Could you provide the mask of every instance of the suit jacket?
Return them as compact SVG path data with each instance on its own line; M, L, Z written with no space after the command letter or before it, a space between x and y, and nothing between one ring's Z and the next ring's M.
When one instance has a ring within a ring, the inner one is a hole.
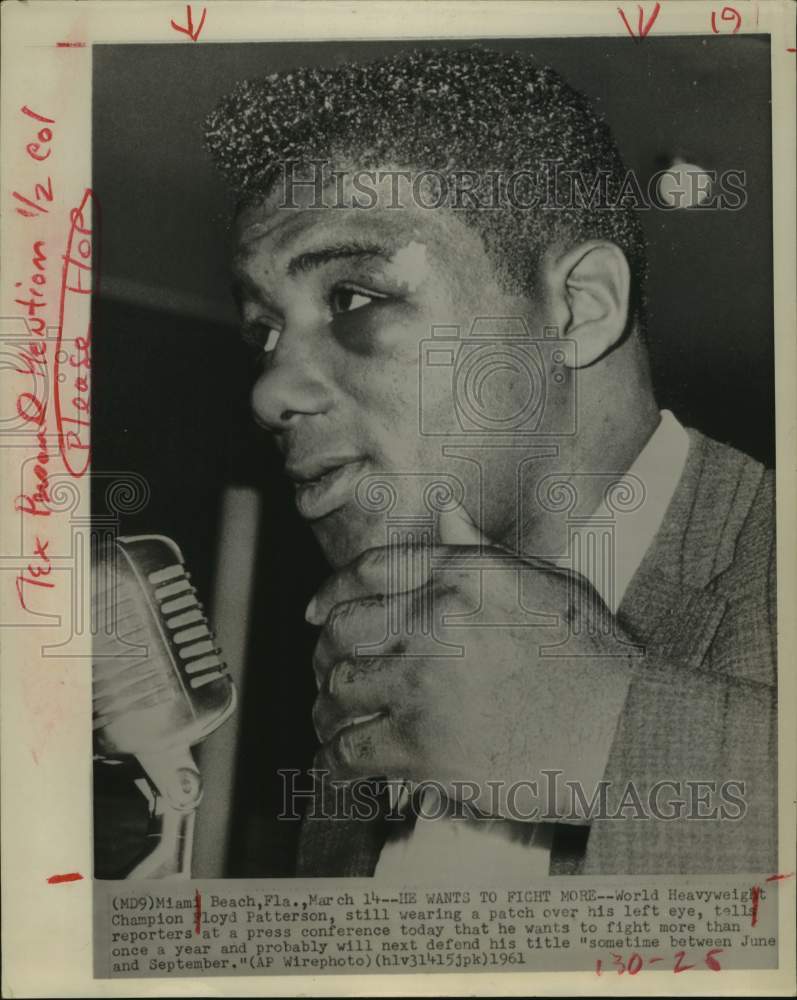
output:
M656 536L630 584L616 615L622 627L643 646L612 746L604 778L609 784L609 816L616 812L628 781L633 781L643 802L656 782L681 782L681 797L689 803L689 782L715 782L710 801L692 806L703 814L723 802L717 793L723 782L743 783L746 811L741 818L595 819L588 825L555 824L550 874L656 874L776 871L777 734L775 522L773 474L748 456L690 429L690 447L683 474ZM299 876L372 876L387 833L386 821L305 819L296 869ZM600 705L600 680L596 670L595 704ZM660 800L677 797L667 785Z

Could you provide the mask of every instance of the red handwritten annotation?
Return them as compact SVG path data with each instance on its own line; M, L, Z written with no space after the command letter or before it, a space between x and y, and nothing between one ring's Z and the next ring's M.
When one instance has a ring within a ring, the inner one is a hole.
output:
M92 191L87 188L78 207L72 210L58 293L59 312L56 340L52 346L47 339L47 317L51 299L48 287L49 252L45 239L31 240L30 271L28 279L15 282L17 293L14 303L22 310L30 336L29 342L17 350L17 373L30 377L30 386L17 394L16 412L21 422L35 432L35 458L24 466L24 475L32 477L14 501L14 509L24 517L47 518L51 515L50 464L53 457L48 446L54 420L60 456L67 473L75 479L84 475L89 465L91 335L89 298L95 289L95 230L99 211ZM16 590L20 606L27 612L29 587L52 589L54 585L48 578L52 568L47 535L36 533L30 563L16 576ZM49 214L55 195L50 173L33 181L31 188L11 191L17 213L29 221ZM24 105L19 112L33 123L34 133L24 150L39 171L52 154L57 121Z
M751 926L755 927L757 923L759 906L761 897L761 890L760 886L753 886L751 889Z
M31 339L18 353L17 371L32 378L32 387L16 396L16 412L23 424L32 424L35 432L36 456L28 474L33 476L33 484L22 487L27 490L15 498L14 509L24 516L45 517L50 516L49 455L46 424L47 412L46 393L39 387L42 383L46 389L49 371L47 344L48 277L47 273L48 253L45 241L33 239L30 261L30 274L26 281L16 281L17 296L14 301L24 312ZM26 568L16 576L16 589L20 606L27 611L26 590L29 585L52 590L54 583L42 578L49 576L51 569L47 539L37 534L35 538L33 556ZM32 121L35 132L25 146L26 155L37 165L35 169L41 172L41 166L52 154L55 120L24 105L20 110L28 127ZM54 197L52 177L48 174L38 179L24 193L18 190L12 191L16 212L25 219L37 219L49 213Z
M88 438L90 423L89 379L91 328L90 322L83 328L89 310L79 311L79 296L91 296L96 289L92 283L94 251L94 236L91 218L97 219L97 205L92 191L87 189L79 206L70 213L71 223L62 272L58 329L55 350L53 389L55 417L59 449L64 466L73 478L83 477L89 465L90 457ZM62 382L72 394L67 400L61 388ZM81 333L71 336L75 324L80 324ZM74 344L74 349L66 350L66 344Z
M195 892L195 896L194 931L197 936L200 932L201 928L202 906L200 890L196 889Z
M188 36L192 41L196 42L201 32L204 25L207 12L207 8L203 8L200 20L198 26L194 29L193 18L193 14L191 5L186 5L187 26L178 25L173 19L170 23L173 29Z
M651 30L661 8L661 4L657 1L652 12L646 22L644 8L638 4L637 32L635 33L631 26L623 9L618 7L617 10L630 36L636 41L644 39Z
M644 968L664 961L664 957L656 956L645 959L637 952L632 953L626 961L621 954L612 952L612 969L619 975L627 974L633 976L640 972ZM677 951L674 956L672 972L676 974L688 971L697 967L696 963L686 964L687 953L683 951ZM705 967L713 971L721 971L721 965L716 957L725 950L721 948L711 948L703 955L703 963ZM597 959L595 969L596 975L601 976L603 969L603 960Z
M645 9L637 3L637 22L636 31L632 27L623 8L617 7L618 13L629 35L638 43L650 33L661 9L661 4L657 1L649 16L645 20ZM719 13L719 26L716 10L712 11L710 17L710 23L711 29L714 34L726 33L735 34L739 31L742 21L742 16L736 8L724 5ZM724 24L733 26L729 28L720 27ZM791 52L796 51L789 48Z
M758 884L751 888L751 926L754 927L757 925L760 904L764 896L762 889ZM792 877L794 873L778 873L767 877L765 880L766 883L783 881Z
M47 878L47 882L50 884L58 884L76 881L83 880L83 875L78 872L71 872L73 873L55 874Z
M730 32L732 34L737 33L741 25L741 14L733 7L726 6L721 9L720 17L721 21L732 22L735 24ZM717 27L716 10L711 13L711 25L712 31L716 34L720 33L720 29Z
M649 966L665 961L662 956L643 957L640 953L634 952L626 959L619 953L611 952L612 965L611 970L620 975L626 974L633 976ZM756 885L751 888L751 926L757 926L760 903L765 898L761 886ZM724 952L723 948L710 948L703 956L703 965L713 971L723 971L717 957ZM686 964L687 952L678 950L674 956L673 973L677 974L701 967L696 963ZM765 879L766 883L777 882L793 878L794 872L772 874ZM604 962L600 959L596 959L595 974L601 976L604 970Z

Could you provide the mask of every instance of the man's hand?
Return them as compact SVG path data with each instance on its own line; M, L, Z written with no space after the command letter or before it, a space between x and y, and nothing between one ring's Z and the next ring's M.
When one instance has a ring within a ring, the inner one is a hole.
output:
M485 544L472 523L461 518L441 536L458 542L424 550L410 546L369 549L324 584L308 607L307 620L323 626L312 661L319 689L313 720L322 745L314 764L339 779L379 776L440 781L451 798L463 797L462 782L470 783L469 801L492 814L529 817L531 802L548 813L554 806L544 771L561 772L557 783L580 782L588 799L602 776L630 679L631 648L601 627L610 617L593 590L580 578L544 562L519 558L499 547ZM566 808L560 795L555 808Z

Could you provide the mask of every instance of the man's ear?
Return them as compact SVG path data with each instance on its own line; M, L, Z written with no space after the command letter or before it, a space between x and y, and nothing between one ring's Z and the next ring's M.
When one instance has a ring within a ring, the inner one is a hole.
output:
M586 241L548 260L546 266L546 283L554 320L563 335L576 343L576 350L570 365L575 368L587 367L597 361L612 349L622 338L627 325L631 277L628 262L622 250L610 241Z

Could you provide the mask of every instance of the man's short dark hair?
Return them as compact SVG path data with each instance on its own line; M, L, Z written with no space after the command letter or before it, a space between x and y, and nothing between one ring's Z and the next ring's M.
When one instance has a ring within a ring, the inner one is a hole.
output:
M499 52L479 45L464 48L434 48L410 50L367 63L349 63L331 68L304 67L240 83L207 118L206 141L218 165L242 203L268 195L286 164L345 161L363 169L391 166L449 174L469 172L484 176L537 178L549 183L555 171L572 180L570 193L559 191L552 206L549 191L535 208L523 187L514 182L515 200L501 199L497 207L476 207L463 197L459 215L481 235L486 249L509 291L533 295L541 256L550 245L570 246L588 239L607 239L623 249L632 274L631 313L642 323L646 252L641 227L632 207L624 204L621 194L627 172L609 128L581 94L571 88L556 72L522 53ZM605 186L597 204L588 195L600 178ZM576 178L582 197L573 197L572 179Z

